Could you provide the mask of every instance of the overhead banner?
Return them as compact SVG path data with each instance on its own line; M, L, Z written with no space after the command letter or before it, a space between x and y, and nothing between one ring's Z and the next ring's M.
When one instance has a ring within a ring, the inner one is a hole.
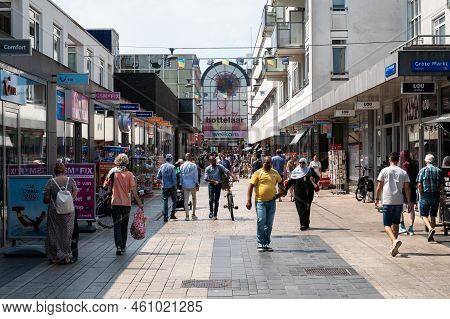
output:
M26 96L27 80L22 77L7 71L2 70L0 73L1 88L0 93L0 100L7 101L15 104L22 105L26 105Z
M214 64L203 76L202 86L203 86L203 131L205 139L246 139L248 136L248 117L247 88L249 81L245 71L235 63L229 62L228 64L218 63Z
M88 116L89 100L88 96L82 94L78 92L71 90L67 90L65 93L65 118L69 120L86 123L88 123Z
M8 217L7 219L8 223L7 236L9 240L28 239L45 239L47 234L47 213L48 205L44 203L44 190L47 183L51 176L47 175L41 176L8 176L7 180L8 198Z
M95 180L95 164L65 164L66 170L65 175L74 179L76 183L78 191L76 198L74 199L74 203L77 214L78 220L91 221L95 221L95 199L96 201L95 195L96 191Z

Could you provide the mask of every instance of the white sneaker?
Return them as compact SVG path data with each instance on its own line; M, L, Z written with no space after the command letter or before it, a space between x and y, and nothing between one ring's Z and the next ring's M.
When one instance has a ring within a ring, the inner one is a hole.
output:
M194 221L199 219L198 218L196 215L192 215L191 219Z
M395 257L399 252L399 248L402 244L402 242L400 240L396 239L393 243L392 247L390 251L392 257Z
M188 214L185 219L185 221L189 221L190 220Z

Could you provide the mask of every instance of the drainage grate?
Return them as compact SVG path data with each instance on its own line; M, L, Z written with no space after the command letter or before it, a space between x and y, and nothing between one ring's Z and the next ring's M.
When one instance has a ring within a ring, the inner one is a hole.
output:
M231 280L183 280L181 286L183 288L231 288L232 286Z
M351 269L343 268L304 268L306 275L313 276L349 276L353 275Z

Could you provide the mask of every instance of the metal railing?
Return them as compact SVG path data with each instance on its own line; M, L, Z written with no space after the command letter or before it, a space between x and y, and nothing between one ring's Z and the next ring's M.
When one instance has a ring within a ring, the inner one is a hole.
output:
M390 52L392 54L397 52L403 49L403 48L415 46L441 46L450 44L450 40L447 40L447 38L450 38L450 35L418 35L407 41L396 48Z

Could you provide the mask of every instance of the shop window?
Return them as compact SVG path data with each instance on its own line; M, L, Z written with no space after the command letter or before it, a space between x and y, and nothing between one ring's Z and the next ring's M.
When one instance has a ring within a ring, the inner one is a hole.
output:
M61 63L62 61L61 46L61 42L62 32L60 28L54 25L53 28L53 59Z
M392 124L392 119L393 121L392 114L392 104L389 103L383 106L383 121L384 125L391 124Z
M11 35L12 31L11 14L11 2L0 2L0 36L6 36Z
M65 161L65 122L63 121L58 120L57 123L57 157L58 161L66 162Z
M437 127L423 126L424 134L424 154L433 154L437 159L438 151L438 140L439 132Z
M88 124L83 123L81 124L82 134L82 163L88 163L89 161L88 155L89 153L88 134Z
M406 121L410 121L415 120L419 118L420 110L420 96L418 95L414 95L405 99L405 108L404 112Z
M436 116L438 111L438 108L436 95L423 95L421 99L422 118L430 117L432 116Z
M393 109L394 117L394 121L395 123L399 123L401 118L400 102L399 101L395 101L397 102L394 102L394 111Z
M40 13L35 10L31 8L30 7L29 14L29 30L32 48L38 51L40 51L40 31L41 17Z
M420 135L420 129L419 124L413 124L415 125L410 125L406 126L407 144L407 148L410 152L413 158L414 159L419 160Z
M75 160L75 124L70 122L65 122L65 157L64 162L69 163L73 163Z
M450 113L450 86L448 86L443 88L442 88L441 92L442 100L441 113Z

